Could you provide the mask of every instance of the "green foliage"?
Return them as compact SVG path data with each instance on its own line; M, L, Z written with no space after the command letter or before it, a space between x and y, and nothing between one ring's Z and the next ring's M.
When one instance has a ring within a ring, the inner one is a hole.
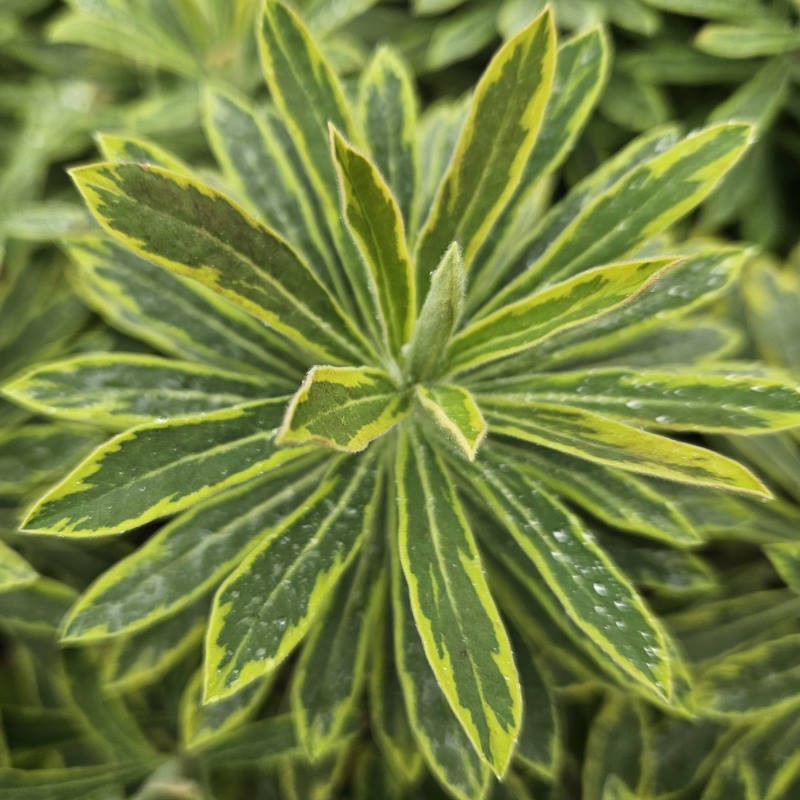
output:
M713 56L772 56L795 45L792 32L752 20L763 4L684 3L649 0L540 3L416 0L415 21L372 55L352 36L406 12L367 0L244 3L72 1L49 30L114 65L136 59L176 94L190 93L186 116L162 127L172 151L155 142L106 96L110 132L96 136L104 161L70 170L91 216L61 198L3 223L15 258L0 290L3 420L0 430L0 623L12 657L0 664L0 794L13 798L455 797L464 800L568 796L579 780L585 798L756 797L778 800L798 787L798 513L796 303L795 269L750 262L746 246L681 236L677 224L698 208L697 231L716 229L748 204L720 200L761 147L791 82L780 57L742 72L742 85L703 127L684 136L675 125L649 129L575 182L588 143L603 155L621 141L592 111L636 131L618 105L627 84L635 101L659 96L658 83L626 75L624 53L609 81L610 36L594 23L609 21L637 35L673 37L674 14L711 19L696 42ZM419 107L413 77L477 53L490 44L495 17L506 39L466 98ZM737 326L709 307L730 289L745 265L744 299L754 341L767 363L754 363ZM51 250L18 249L18 238L44 240L56 232L72 262L68 290ZM46 163L85 146L85 120L74 123L74 150L47 149L22 199L38 196ZM219 169L190 166L207 146L181 134L198 118ZM88 317L73 291L111 326L80 336ZM422 55L419 46L436 14L446 14ZM38 10L22 3L13 24ZM559 43L555 27L580 32ZM258 92L258 58L269 95Z

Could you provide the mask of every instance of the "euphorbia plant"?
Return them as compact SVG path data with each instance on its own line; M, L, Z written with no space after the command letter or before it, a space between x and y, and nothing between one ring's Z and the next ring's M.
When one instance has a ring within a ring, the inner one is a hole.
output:
M700 202L747 148L750 126L727 122L681 138L671 127L638 139L544 215L553 174L574 141L602 88L606 57L603 35L596 29L558 46L547 11L502 47L485 71L461 121L457 109L435 109L418 122L411 84L402 63L384 49L365 71L353 107L307 31L289 7L267 0L259 29L260 51L271 102L264 110L211 88L207 94L207 134L236 199L198 179L185 164L146 142L105 136L100 143L112 160L72 171L87 204L112 239L90 238L70 245L84 294L107 318L171 356L90 355L41 366L7 387L9 397L40 411L121 430L33 506L24 527L42 534L87 538L117 534L178 515L87 589L63 623L68 644L110 639L121 642L109 670L112 684L136 683L116 673L133 643L156 642L167 667L195 644L198 628L205 630L205 667L184 698L186 738L217 737L257 706L278 668L305 638L292 680L292 707L299 738L311 755L327 754L348 723L370 672L373 735L388 760L407 781L419 774L419 756L403 742L392 696L396 670L414 740L437 778L455 797L481 797L493 772L504 777L513 755L551 777L557 755L547 679L528 650L533 605L561 637L608 676L661 705L686 705L685 671L661 624L589 530L591 514L618 528L684 546L702 541L662 479L767 497L766 487L743 466L711 450L663 434L675 431L760 432L800 422L799 392L779 377L687 364L718 352L720 327L681 319L728 285L741 259L740 249L703 244L669 250L647 242ZM643 347L663 354L662 367L640 368ZM392 616L393 659L378 643Z

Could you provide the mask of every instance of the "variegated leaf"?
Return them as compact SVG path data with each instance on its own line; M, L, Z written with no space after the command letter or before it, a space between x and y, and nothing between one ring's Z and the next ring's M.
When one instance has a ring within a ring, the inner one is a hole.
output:
M364 367L338 367L318 366L311 369L305 380L290 402L277 439L282 444L316 443L347 452L361 451L374 439L380 436L409 413L409 400L405 393L401 392L388 375L379 369Z
M474 459L480 445L488 432L488 428L475 398L465 389L459 386L444 384L440 384L432 387L426 387L419 384L416 388L416 399L420 406L443 434L470 460Z

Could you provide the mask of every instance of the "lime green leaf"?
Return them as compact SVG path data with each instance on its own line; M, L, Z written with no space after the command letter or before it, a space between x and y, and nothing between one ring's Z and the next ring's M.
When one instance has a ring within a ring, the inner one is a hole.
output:
M487 426L479 407L471 394L464 388L452 385L442 384L430 388L420 385L416 386L416 397L419 404L434 422L439 430L470 460L474 459L480 445L488 432Z
M255 377L224 371L218 368L146 355L115 353L82 355L35 368L3 387L3 392L15 401L38 413L122 429L149 422L166 420L173 417L214 411L260 398L267 393L266 387Z
M280 421L286 401L282 398L247 404L201 416L142 426L116 436L97 450L58 485L36 503L22 526L31 531L83 536L118 533L182 510L226 487L262 473L304 453L303 449L279 448L274 444L274 433Z
M400 664L394 659L393 625L382 625L375 628L370 658L368 694L370 715L370 729L386 763L393 774L404 785L416 783L423 769L422 755L412 733L405 705L404 695L397 672ZM458 727L458 735L466 742L465 734L453 719L453 724ZM385 618L390 611L384 601L383 612ZM437 698L444 703L439 692ZM388 526L391 515L387 515Z
M128 637L116 640L104 661L103 682L112 691L129 691L153 684L189 653L196 649L202 641L209 602L207 597L168 618Z
M387 336L390 353L396 357L410 336L416 309L413 268L406 244L406 238L402 215L395 199L375 166L365 157L351 146L335 129L331 127L331 144L340 182L342 210L350 230L362 256L370 278L371 291L376 295L382 315L381 326Z
M500 777L506 771L521 724L521 695L508 638L486 584L473 536L442 462L418 437L401 439L396 470L398 485L398 540L400 559L408 587L410 603L424 650L443 693L476 750Z
M128 164L102 164L74 169L71 174L90 208L102 226L131 250L183 276L198 280L259 318L297 344L325 360L361 358L359 334L317 278L284 241L221 194L194 179L157 168Z
M272 767L284 759L296 759L302 757L302 748L295 735L293 720L290 714L286 713L239 726L232 734L221 739L208 742L203 747L197 748L212 767L226 768L256 765L263 769Z
M634 791L646 777L650 742L642 708L639 704L632 703L620 695L610 695L591 723L582 770L582 788L586 800L605 800L608 793L602 789L610 777L616 777L629 789L632 800L637 796Z
M482 497L537 569L572 621L624 672L663 699L670 699L673 689L671 658L664 633L633 587L617 569L576 518L522 473L493 458L491 467L485 464L481 481L472 476L472 486Z
M417 172L417 157L415 135L416 128L417 106L412 77L405 65L392 50L386 47L380 47L362 72L359 84L359 114L373 160L390 187L399 207L403 219L409 224L411 219L411 207L416 188Z
M624 420L628 424L668 430L686 430L715 432L758 433L800 425L800 390L783 379L767 375L750 377L732 370L729 375L719 370L703 373L694 367L663 372L607 368L572 372L542 373L495 382L494 394L479 395L480 399L539 403L573 406Z
M475 259L470 278L468 309L474 312L503 277L505 268L529 233L532 225L536 220L531 213L536 207L536 199L546 178L568 154L587 121L605 83L610 62L608 41L602 30L596 28L572 38L558 48L553 86L537 140L526 164L516 191L496 223L495 228Z
M206 664L204 697L207 701L228 696L279 665L304 636L346 568L355 556L363 539L374 523L381 485L380 476L373 458L356 459L345 457L333 465L298 517L263 541L250 553L216 593L206 641Z
M709 127L687 137L667 150L632 168L590 202L551 240L549 236L536 238L525 252L527 270L494 297L487 307L487 311L524 297L537 285L559 281L595 265L623 258L644 241L662 231L701 202L746 150L753 129L747 124L729 123Z
M206 91L204 108L206 133L216 158L233 187L245 198L250 210L271 228L282 233L290 243L332 288L336 287L339 269L330 245L326 240L313 201L313 191L299 163L294 144L284 124L272 109L268 108L260 113L243 100L215 89Z
M702 675L697 688L699 702L711 712L733 715L756 713L790 704L796 704L800 688L800 634L791 634L735 653L711 665Z
M382 624L379 614L383 610L386 581L384 566L385 543L383 531L378 528L371 532L364 544L358 560L342 580L333 594L328 608L312 629L295 670L292 688L293 707L299 737L312 761L320 753L330 749L339 741L340 732L355 709L357 698L365 683L367 656L373 647L376 624Z
M697 544L704 540L682 511L679 502L659 491L660 487L652 485L643 478L618 469L614 469L555 450L540 448L526 448L522 450L504 446L502 452L515 461L519 467L554 492L587 510L594 516L620 529L644 534L678 546Z
M457 335L450 346L450 364L453 369L461 371L529 349L543 339L605 313L631 300L657 278L662 271L671 263L671 259L660 258L620 263L591 269L561 283L510 304L475 322Z
M348 452L361 451L374 439L382 435L408 413L408 402L405 396L382 370L366 367L339 367L317 366L310 370L305 380L289 404L278 439L281 444L317 443Z
M0 539L0 592L23 587L35 581L38 575L33 567L19 554Z
M175 614L219 583L244 557L248 550L299 513L322 474L313 461L301 458L274 469L242 485L220 493L192 508L161 529L158 533L99 577L81 596L71 610L63 628L65 641L89 641L123 633L133 633Z
M307 0L302 4L303 10L303 17L315 33L320 36L325 36L345 25L352 19L365 12L377 3L377 0Z
M551 14L547 10L497 52L478 83L468 119L463 128L450 166L440 185L432 210L419 238L416 257L419 300L425 297L430 283L430 274L451 242L457 241L464 251L465 265L469 268L481 243L517 187L537 135L551 89L555 67L555 31Z
M706 53L728 59L741 59L790 53L800 48L800 30L789 25L784 21L771 24L767 21L760 24L752 24L747 26L712 24L704 26L696 36L695 41L697 48Z
M25 425L14 428L0 429L0 495L20 496L31 488L58 476L71 467L100 441L97 432L78 426L42 423Z
M78 290L87 302L117 328L152 345L163 352L187 359L204 361L226 369L254 372L277 393L289 390L301 378L304 368L298 365L296 348L239 308L195 281L182 278L134 255L111 240L87 237L67 244L68 252L77 265Z
M800 594L800 545L791 543L771 545L765 548L765 553L783 580L795 593Z
M523 695L523 721L514 756L519 761L542 776L551 779L555 777L559 759L559 738L560 728L556 703L550 679L539 659L526 641L512 629L511 638L516 664L520 674L520 679Z
M481 800L488 792L491 772L479 757L471 741L444 696L424 650L412 611L406 584L403 578L398 555L392 546L391 571L392 601L395 659L409 721L418 745L428 766L436 778L457 800Z
M713 451L644 431L584 410L555 405L494 400L481 404L491 431L554 449L592 461L621 469L670 480L749 493L770 499L771 493L756 476L740 464Z
M759 0L737 0L733 3L728 0L644 0L649 6L666 11L704 19L739 20L757 19L765 14L766 9Z
M202 704L203 672L202 667L192 676L181 699L180 715L181 729L181 740L188 750L198 750L223 740L255 714L274 684L275 674L269 675L262 679L252 682L239 691L222 700L212 703Z
M435 377L441 364L446 346L462 314L465 296L465 272L460 250L454 242L446 251L430 280L429 289L415 326L413 336L404 354L410 374L419 380Z
M132 137L100 133L96 135L97 144L104 159L110 161L139 163L161 167L176 172L187 174L191 174L192 170L187 164L155 143L140 137Z
M278 765L279 784L282 796L289 800L326 800L333 796L336 788L348 773L353 760L351 748L340 742L338 749L325 755L315 763L308 764L284 761Z

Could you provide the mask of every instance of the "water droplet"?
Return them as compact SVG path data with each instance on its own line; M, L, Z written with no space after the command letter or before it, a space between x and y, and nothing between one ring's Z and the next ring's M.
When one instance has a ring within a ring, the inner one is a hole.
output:
M607 587L600 583L593 583L593 588L596 593L601 596L607 595L608 591Z
M566 541L568 537L564 531L560 529L553 531L553 536L557 541L562 543Z

